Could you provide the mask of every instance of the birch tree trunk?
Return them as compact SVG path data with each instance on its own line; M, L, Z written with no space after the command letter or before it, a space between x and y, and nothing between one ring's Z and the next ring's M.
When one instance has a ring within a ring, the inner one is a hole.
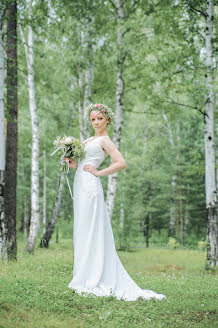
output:
M46 230L47 220L47 191L46 174L47 176L46 171L46 151L44 150L43 152L44 166L43 184L43 232L44 234Z
M17 256L16 227L16 190L17 182L16 184L17 176L17 114L18 110L17 99L17 2L16 0L8 2L7 19L7 109L9 116L7 123L7 133L6 156L5 185L5 212L7 233L8 249L8 258L11 259L16 260Z
M4 115L4 49L3 30L3 26L4 10L0 8L0 170L3 171L5 170L5 134Z
M28 199L26 191L26 188L25 189L24 187L23 198L23 228L24 236L26 239L28 235L29 221L29 212L28 203ZM25 174L24 159L23 154L21 154L22 161L22 165L23 183L25 187L26 187L26 182L27 184L28 176L27 178Z
M27 197L25 193L24 198L24 236L26 239L28 235L29 219L28 210L28 206Z
M215 114L217 119L216 122L216 190L218 190L218 94L216 94L216 108L215 106L216 111ZM217 205L217 216L218 214L218 203Z
M2 169L0 172L0 260L4 259L6 262L8 258L7 251L7 233L5 221L4 199L4 172Z
M169 228L169 235L170 237L175 236L175 232L176 216L176 206L175 202L176 188L176 177L174 174L171 179L171 195L172 195L170 203L170 211Z
M205 150L205 174L206 196L206 205L208 221L207 226L207 232L208 240L209 244L207 250L207 268L213 268L217 265L218 261L217 242L217 214L216 207L217 203L216 192L215 164L214 137L214 102L213 79L213 71L214 67L213 60L213 0L207 0L206 23L206 33L205 37L206 49L206 79L207 97L205 109L205 119L204 124L205 128L204 132Z
M144 234L146 241L146 248L149 248L149 244L150 232L150 227L152 218L152 214L151 212L147 214L146 219L144 223Z
M187 192L185 204L184 222L183 237L184 238L187 232L188 228L190 215L189 211L189 207L190 191L190 184L188 184L187 187Z
M120 225L120 230L123 231L125 219L125 212L124 205L125 189L123 185L122 188L121 195L120 210L120 222L119 227Z
M50 240L55 227L56 221L61 203L62 195L64 184L65 175L63 174L62 173L61 178L60 185L57 197L55 203L52 213L51 218L46 228L46 231L43 236L40 243L40 247L44 247L48 248L49 246L49 242Z
M79 71L78 85L79 87L79 100L78 109L79 113L80 135L80 139L83 140L87 139L90 136L89 125L87 118L87 114L86 110L87 106L91 103L91 88L93 77L93 48L92 43L93 43L91 34L92 22L93 18L89 15L85 23L86 27L86 31L78 30L78 36L83 52L81 55L81 63L83 60L86 64L84 73L83 70L82 64L80 64Z
M75 76L72 76L71 81L70 90L71 96L70 101L71 115L72 121L74 121L76 117L76 108L74 99L75 97L76 80Z
M79 69L78 80L79 93L78 108L79 119L80 133L80 138L83 142L85 140L83 134L83 101L82 97L83 91L83 74L81 66L80 67Z
M183 213L183 209L182 190L182 181L181 172L179 168L177 175L178 184L177 182L178 201L179 219L180 237L180 243L182 247L184 243L184 230ZM178 164L180 159L181 140L180 133L180 121L178 121L177 130L177 147L176 164ZM179 239L179 234L178 236L178 241Z
M169 228L169 236L175 236L175 231L176 231L175 227L176 223L176 200L175 202L176 195L176 191L177 179L175 174L173 174L171 178L171 194L172 196L170 202L170 209ZM175 149L175 145L172 128L171 127L166 114L164 113L163 112L163 117L166 125L164 125L164 127L167 131L169 138L169 142L173 150ZM176 156L176 164L178 161L178 153Z
M84 56L86 64L85 73L85 81L83 109L83 140L87 139L90 135L89 123L88 123L86 110L87 106L91 103L91 89L93 77L93 70L94 72L93 63L93 35L92 31L93 27L93 21L92 10L91 5L92 7L92 2L93 1L89 0L87 2L87 9L89 13L87 18L86 21L86 29L84 35L85 35L84 42Z
M6 225L5 221L4 192L4 182L5 160L5 137L4 114L4 53L3 30L3 23L4 11L2 8L0 11L0 260L3 259L7 261L7 242Z
M82 128L83 140L87 139L90 136L89 125L87 118L87 113L86 109L87 107L91 102L91 87L93 76L93 66L91 62L89 62L85 72L85 83L84 98L83 117L83 126ZM89 54L91 51L92 50L89 50ZM87 46L91 47L90 45Z
M29 253L32 253L34 249L37 235L40 226L39 203L39 129L37 109L36 104L35 91L34 68L34 34L31 24L28 27L28 39L27 43L25 40L24 34L21 27L21 34L25 50L27 65L28 76L27 80L29 97L29 105L31 118L32 128L32 158L31 187L31 214L30 227L29 234L25 251ZM29 19L31 22L32 16L32 0L27 0L27 2L29 13Z
M93 71L93 66L90 64L88 68L85 71L85 85L84 87L83 80L83 73L81 70L79 73L79 79L78 83L80 91L80 97L78 107L79 114L80 132L80 139L83 141L87 139L90 135L89 126L87 118L87 114L86 109L89 104L90 104L91 96L91 87ZM82 99L83 91L83 87L84 89L84 99Z
M124 18L125 20L124 14L123 1L116 0L117 16L117 47L118 51L117 62L116 87L116 103L115 122L113 138L113 141L117 148L120 149L120 144L122 127L123 119L122 115L123 113L123 103L124 89L123 68L126 55L126 52L122 50L124 34L125 33L124 28ZM116 194L117 182L117 172L109 175L108 178L108 182L106 203L108 212L110 219L112 219L113 212ZM112 165L112 160L111 163Z
M5 137L4 114L4 51L3 30L3 26L4 10L2 7L0 10L0 260L3 259L7 261L7 236L6 232L5 211L4 188L5 184L4 180L5 170Z

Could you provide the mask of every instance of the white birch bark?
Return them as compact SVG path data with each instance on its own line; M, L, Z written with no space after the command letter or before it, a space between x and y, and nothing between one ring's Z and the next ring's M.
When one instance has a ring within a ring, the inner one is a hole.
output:
M216 190L218 190L218 120L217 118L216 125ZM218 94L216 94L216 108L215 106L216 112L216 116L218 119ZM218 211L218 205L217 207L217 213Z
M178 200L179 206L179 219L180 237L180 242L181 246L183 246L184 240L184 230L183 213L183 209L182 190L182 185L181 172L178 172L177 177L178 182L177 185ZM176 164L179 164L180 156L179 157L180 153L181 144L180 129L180 121L178 121L177 128L177 132L176 130L177 136L177 149L176 160ZM177 237L179 238L179 234Z
M6 262L8 258L7 253L7 233L5 221L5 216L4 187L5 183L4 182L5 160L5 137L4 114L4 53L3 30L3 21L4 11L2 7L0 10L0 260L4 259Z
M76 81L76 80L75 76L72 76L71 81L70 90L71 96L70 100L71 116L73 122L76 118L76 108L74 99L75 97Z
M214 102L213 79L213 71L214 67L213 60L213 0L207 0L206 21L206 33L205 37L206 51L206 79L207 97L205 109L204 134L205 148L205 175L206 197L206 205L208 218L207 231L209 246L207 249L207 268L214 268L218 264L217 239L217 216L216 207L217 203L216 190L215 167L214 133Z
M78 105L79 122L80 130L80 138L83 142L85 140L83 134L83 103L82 99L83 85L83 73L81 67L80 67L78 79L79 94Z
M0 9L0 170L5 170L5 135L4 116L4 52L3 33L3 15L4 13L2 9Z
M91 103L91 94L92 88L91 90L92 84L94 67L93 66L93 45L92 32L93 18L90 13L87 19L85 35L84 46L84 55L86 64L85 75L85 81L83 109L83 138L86 139L90 136L89 125L87 118L87 114L86 110L87 106ZM88 1L88 5L90 6L91 1Z
M120 204L120 226L121 232L123 230L124 226L125 215L124 210L124 206L122 201Z
M0 170L3 171L5 170L5 126L4 121L5 123L4 104L4 50L3 31L3 10L0 9Z
M120 230L122 231L124 227L125 216L124 203L123 204L125 192L124 189L124 187L122 187L121 195L120 210Z
M28 234L29 217L28 215L29 211L28 206L28 201L26 191L24 187L23 198L23 209L24 209L23 213L24 217L23 221L24 221L23 225L24 237L27 238ZM23 183L25 187L27 179L25 175L24 161L23 154L21 154L22 160L22 165Z
M188 200L186 200L185 208L184 221L184 232L183 234L185 238L185 236L188 228L189 222L189 218L190 216L188 207L189 205ZM190 191L190 186L188 183L187 190L187 194L189 197Z
M170 211L169 228L169 234L170 236L174 236L175 235L176 215L175 195L176 193L176 177L174 174L171 179L171 196L172 194L170 205Z
M177 183L175 174L173 174L171 178L171 194L172 196L170 202L170 209L169 228L169 234L170 236L174 236L175 234L176 228L175 230L176 220L176 205L175 201L176 189L176 183ZM175 149L175 145L172 128L171 127L169 123L167 115L164 113L163 112L163 116L165 123L164 128L166 129L169 137L168 139L171 146L174 151ZM178 161L178 153L176 156L176 164Z
M29 217L28 212L29 214L28 209L28 205L26 193L24 195L24 237L27 238L28 234L28 229Z
M61 203L63 190L65 177L65 174L62 174L60 179L60 184L58 192L52 212L51 218L50 218L49 222L46 227L46 230L40 243L40 247L49 247L49 242L50 240L56 224L56 219L57 219Z
M85 73L85 84L84 97L83 116L83 125L82 130L83 136L83 140L87 139L90 135L89 126L87 118L87 113L86 109L87 107L91 102L91 87L93 76L93 66L91 62L90 62L87 67ZM92 47L89 45L88 45L88 46ZM91 52L91 51L92 50L88 51Z
M43 184L43 232L44 234L46 230L47 220L47 185L46 180L47 176L46 167L46 152L44 149L43 153L44 165Z
M7 231L5 221L4 199L4 176L4 171L2 170L0 170L0 260L3 259L4 259L6 262L8 258L7 253Z
M123 66L126 54L123 52L122 48L124 33L123 23L124 21L124 15L123 2L119 0L116 0L117 16L117 46L118 50L117 63L116 86L116 101L115 122L113 138L113 141L117 148L120 149L121 132L122 128L123 118L123 101L124 89L123 70ZM112 219L113 212L116 194L117 182L117 177L118 173L116 172L109 175L108 178L108 182L106 203L108 212L110 219ZM112 160L111 163L112 165Z
M21 27L21 34L25 50L27 65L28 76L27 79L29 98L29 102L30 112L32 127L32 161L31 184L31 212L30 229L26 247L26 252L32 253L34 249L36 241L37 234L39 230L40 226L39 200L39 129L37 109L36 104L35 91L34 68L34 33L30 24L28 27L28 38L27 44L25 40L24 34ZM32 0L27 0L27 3L29 11L29 19L31 22L32 16Z
M86 31L84 32L79 29L78 32L78 37L82 51L81 58L81 62L86 62L85 72L83 72L82 64L81 66L80 64L78 81L79 91L79 99L78 110L79 114L80 134L80 139L83 140L87 139L90 135L89 124L87 118L87 114L86 110L87 106L91 103L91 88L93 77L93 51L91 33L90 33L92 26L92 21L93 21L92 17L88 17L87 22L85 22L86 26Z

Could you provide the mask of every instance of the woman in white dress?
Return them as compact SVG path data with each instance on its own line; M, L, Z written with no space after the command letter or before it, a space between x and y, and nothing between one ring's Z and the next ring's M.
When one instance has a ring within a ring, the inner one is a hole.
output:
M74 255L73 278L68 287L74 290L80 295L113 296L118 300L133 301L140 297L146 300L153 298L160 300L167 297L162 294L158 294L151 290L144 290L139 287L129 275L123 266L117 254L110 220L107 210L102 185L99 177L108 175L121 170L126 167L125 161L122 155L111 140L107 133L107 128L114 116L113 111L103 104L91 104L88 109L88 114L90 118L92 126L96 135L84 141L86 154L85 158L77 163L71 159L69 165L76 171L74 181ZM108 154L112 158L113 164L103 170L98 170L98 168Z

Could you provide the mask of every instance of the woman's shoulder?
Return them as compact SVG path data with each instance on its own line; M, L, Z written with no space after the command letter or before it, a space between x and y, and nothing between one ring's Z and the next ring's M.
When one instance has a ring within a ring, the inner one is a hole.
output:
M108 135L106 136L105 137L101 142L101 145L104 150L108 153L109 153L115 150L116 148L116 146Z
M102 139L101 143L103 144L104 143L108 143L112 142L111 138L107 135L103 136L102 135L101 141Z
M92 138L94 137L92 136L88 138L82 141L85 143Z

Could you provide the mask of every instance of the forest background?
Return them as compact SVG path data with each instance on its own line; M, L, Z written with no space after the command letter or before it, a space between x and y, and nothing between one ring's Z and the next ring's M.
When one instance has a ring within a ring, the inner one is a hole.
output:
M126 168L118 173L114 204L111 209L112 224L117 246L121 249L127 249L131 247L158 246L206 248L207 214L205 200L205 151L204 138L205 104L207 96L205 60L206 56L205 39L206 20L202 14L206 9L206 1L148 1L25 1L20 0L17 5L18 16L18 134L17 199L16 215L18 240L28 236L32 210L31 205L32 140L34 123L31 124L31 105L37 114L39 145L38 155L39 163L39 206L40 228L37 235L39 240L45 232L47 223L52 215L57 192L59 163L56 158L50 156L53 150L53 141L56 136L70 135L83 139L95 133L86 127L83 118L86 106L90 103L104 103L119 113L119 129L113 127L108 131L111 138L116 135L118 140L119 148L126 161ZM73 237L73 203L64 180L64 187L59 199L58 212L53 239L68 239ZM28 82L28 57L31 62L31 55L34 55L33 73L34 81L32 85ZM106 199L110 184L109 177L101 177ZM214 19L213 49L217 49L217 26ZM30 94L31 87L35 94L35 104L31 103ZM111 165L108 156L101 168ZM28 44L31 28L34 44ZM5 135L7 132L7 110L5 110ZM73 189L73 169L69 177ZM217 18L218 8L215 3L214 14ZM215 77L214 94L218 91ZM218 154L218 143L216 138L216 149ZM7 25L2 24L4 33ZM214 59L214 72L217 66Z

